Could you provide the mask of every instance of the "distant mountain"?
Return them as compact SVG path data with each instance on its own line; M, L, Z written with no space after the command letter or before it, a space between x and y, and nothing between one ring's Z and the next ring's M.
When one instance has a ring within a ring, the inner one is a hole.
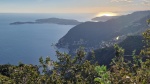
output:
M36 22L14 22L9 24L11 25L15 25L28 24L47 24L45 23L49 24L53 24L66 25L77 25L81 23L83 23L76 20L68 19L52 18L48 18L46 19L38 19L34 21Z
M114 18L120 17L118 16L100 16L102 17L97 17L90 19L93 21L100 22L104 22Z
M142 42L143 38L142 36L130 36L128 37L123 41L120 43L119 42L119 46L125 49L125 59L127 60L131 60L132 58L133 57L128 55L132 55L132 50L133 52L136 48L136 55L139 55L141 49L143 49L144 43ZM110 63L115 56L115 51L113 46L109 47L107 47L102 49L98 49L94 51L95 53L95 61L99 61L97 62L102 65L107 65L108 67ZM87 57L88 60L91 60L92 59L91 52Z
M10 23L10 25L16 25L29 24L36 24L36 22L12 22L14 23Z
M58 47L66 47L70 49L70 52L75 52L75 50L81 46L85 47L87 50L88 51L91 49L95 49L102 48L106 46L111 46L115 43L121 42L126 36L131 35L136 35L140 34L148 28L149 28L146 22L146 20L150 18L150 11L139 11L131 14L120 16L116 18L108 20L109 21L103 22L85 22L80 24L76 26L71 29L70 30L66 35L62 37L56 45Z

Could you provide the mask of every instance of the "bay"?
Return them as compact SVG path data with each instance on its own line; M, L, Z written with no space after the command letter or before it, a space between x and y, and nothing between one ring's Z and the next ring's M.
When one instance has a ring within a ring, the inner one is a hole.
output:
M57 49L53 46L50 45L57 43L59 39L65 35L73 26L74 25L66 25L48 24L33 24L15 25L10 25L8 24L13 22L20 21L33 21L37 19L46 18L56 17L59 18L76 19L81 21L85 21L88 20L90 15L86 14L78 14L80 15L74 14L11 14L1 13L0 16L0 64L5 64L9 63L11 64L15 64L15 65L21 62L28 64L39 64L38 60L41 56L45 58L45 57L49 56L52 60L57 60L56 55L55 57L55 52Z

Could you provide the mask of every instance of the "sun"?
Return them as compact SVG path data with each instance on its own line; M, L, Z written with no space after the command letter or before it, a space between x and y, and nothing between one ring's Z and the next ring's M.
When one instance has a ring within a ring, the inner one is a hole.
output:
M97 17L106 16L117 16L118 14L117 13L109 12L101 12L96 15Z

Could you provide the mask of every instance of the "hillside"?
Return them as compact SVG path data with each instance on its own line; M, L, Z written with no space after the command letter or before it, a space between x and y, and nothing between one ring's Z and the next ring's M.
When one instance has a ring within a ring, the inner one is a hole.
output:
M150 19L150 11L139 11L131 14L120 16L117 18L111 19L105 22L88 22L82 23L76 26L71 29L70 30L66 35L62 37L56 45L58 47L66 47L70 49L70 52L75 52L76 48L79 48L79 46L82 46L89 50L90 49L96 49L101 48L102 43L105 42L109 43L108 45L108 46L112 46L110 45L109 44L113 44L119 42L120 42L124 39L118 39L118 41L114 40L115 38L119 36L119 37L123 37L123 38L127 36L128 35L132 35L141 34L141 32L145 31L148 27L146 23L146 21L149 17Z
M141 36L128 36L125 40L120 43L119 42L119 46L125 49L125 55L132 55L132 51L136 50L136 54L138 55L139 54L141 49L142 49L144 45L143 41L142 43L143 37ZM113 46L111 47L104 48L102 49L98 49L94 51L95 53L95 61L99 61L97 62L102 65L102 64L107 65L109 65L112 60L113 57L114 59L115 55L115 51ZM91 57L91 52L87 57L88 60L90 60L92 56ZM124 58L128 59L132 59L131 58L130 56L128 56Z

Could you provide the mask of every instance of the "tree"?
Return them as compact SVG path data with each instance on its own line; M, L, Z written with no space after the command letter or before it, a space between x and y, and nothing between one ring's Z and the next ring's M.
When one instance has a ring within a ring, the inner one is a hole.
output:
M115 45L116 55L117 56L113 59L111 64L112 64L110 72L111 72L110 74L111 78L110 76L111 83L116 84L132 83L139 84L149 84L150 82L150 65L149 67L150 63L150 29L147 30L147 31L143 33L143 37L145 38L145 41L144 41L146 45L145 44L144 49L142 49L140 54L139 55L135 55L135 51L133 51L133 56L132 54L133 61L125 61L124 58L124 49L123 49L117 45ZM148 25L150 21L150 20L148 20Z
M13 80L6 76L0 74L0 84L14 84L15 82Z
M48 71L45 73L53 72L49 75L45 74L46 78L45 76L45 83L60 84L93 84L94 82L94 78L98 76L97 72L95 70L96 65L97 67L97 63L91 63L90 61L86 60L85 61L85 56L86 54L83 49L84 48L80 48L77 52L77 55L73 58L69 55L65 53L56 52L57 54L58 61L54 62L52 66L53 66L53 69L49 71ZM40 58L41 65L45 67L45 65L48 66L48 62L44 61L46 62L41 61L44 59ZM50 60L49 61L50 63Z

